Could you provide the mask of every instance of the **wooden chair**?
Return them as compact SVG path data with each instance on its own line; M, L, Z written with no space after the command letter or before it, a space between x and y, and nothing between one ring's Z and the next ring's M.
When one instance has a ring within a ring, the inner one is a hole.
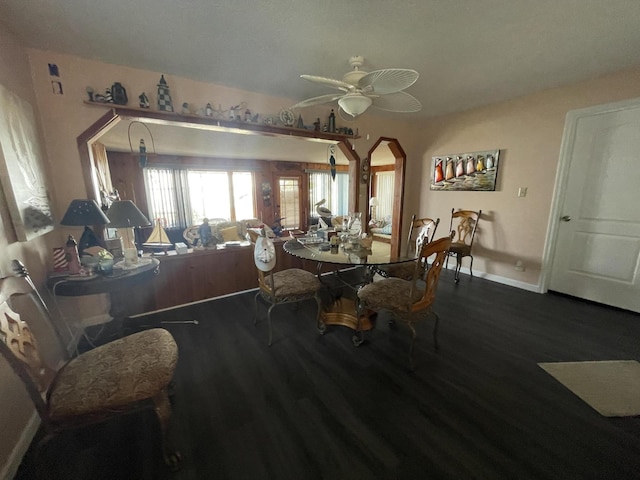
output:
M144 408L154 407L161 427L164 460L170 467L177 468L180 460L179 454L168 447L167 432L171 411L167 388L172 378L178 355L176 343L168 330L156 328L140 332L103 345L69 359L61 342L58 351L64 357L55 365L47 364L33 332L42 331L43 325L57 337L47 306L37 291L27 271L21 262L15 259L12 263L14 275L0 279L0 352L24 383L42 421L45 434L36 446L36 452L56 434L67 429L105 421L111 417ZM24 308L22 317L14 307L18 304ZM24 318L24 313L29 313L29 321Z
M456 256L455 284L459 282L459 276L462 259L467 256L471 258L470 269L471 276L473 276L472 268L473 262L472 248L478 223L481 216L482 211L458 210L452 209L449 229L457 234L457 240L453 242L449 251L447 259L446 266L448 269L448 256Z
M424 243L430 243L434 238L440 219L423 218L417 219L415 213L412 218L409 230L406 249L406 256L418 258L420 251L420 245ZM413 262L406 262L404 263L392 264L379 267L375 270L385 278L392 277L402 278L406 280L411 280L415 269ZM425 265L420 265L419 279L425 272Z
M307 300L312 298L316 300L317 308L316 325L321 334L327 328L321 320L322 301L319 294L322 285L319 279L312 273L301 269L292 268L273 273L276 263L276 253L273 241L262 233L255 242L254 259L259 275L258 281L259 289L255 297L255 316L254 325L258 320L258 298L261 297L270 304L267 313L269 336L268 345L271 346L273 336L272 332L271 313L276 305Z
M378 312L384 310L390 311L394 317L407 325L411 331L412 337L409 352L409 366L413 370L413 350L416 336L415 323L432 312L435 318L433 334L435 348L438 349L437 333L439 321L439 317L432 309L439 277L452 241L452 235L428 243L424 242L420 246L420 251L417 263L413 262L414 271L411 281L393 277L365 285L358 291L357 298L358 324L356 333L353 337L354 346L359 346L363 341L363 332L360 325L361 315L367 310ZM426 273L424 282L420 281L421 265L427 265L427 260L434 256Z

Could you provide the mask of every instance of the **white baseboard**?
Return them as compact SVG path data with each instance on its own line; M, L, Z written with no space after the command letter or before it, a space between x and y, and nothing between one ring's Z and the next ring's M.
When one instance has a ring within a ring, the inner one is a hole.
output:
M484 272L478 272L474 270L473 276L506 285L536 293L544 293L542 288L540 285L527 283L504 277ZM467 268L462 268L460 272L469 276L471 271ZM451 270L455 270L455 264L447 269Z
M9 457L6 463L0 472L0 479L13 479L16 474L24 456L28 449L40 425L40 418L35 410L27 423L21 435Z

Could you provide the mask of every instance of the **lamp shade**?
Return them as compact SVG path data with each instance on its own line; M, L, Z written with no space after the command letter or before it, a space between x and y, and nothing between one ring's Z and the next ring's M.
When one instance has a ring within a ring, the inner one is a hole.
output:
M372 103L372 99L359 93L350 93L340 98L338 101L339 106L348 114L355 117L363 113L370 107Z
M113 202L107 212L107 216L110 220L109 227L112 228L138 227L150 225L150 222L144 215L135 205L131 200L122 200Z
M377 197L371 197L369 203L370 206L374 207L379 205L379 201L378 201Z
M64 216L60 222L61 225L70 226L76 226L99 225L109 224L109 219L101 210L95 200L87 199L74 199L71 202Z

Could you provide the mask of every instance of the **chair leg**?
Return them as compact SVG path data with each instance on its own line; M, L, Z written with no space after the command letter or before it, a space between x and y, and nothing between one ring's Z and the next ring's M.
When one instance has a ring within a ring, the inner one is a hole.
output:
M317 328L320 334L322 335L324 334L326 330L326 326L324 322L322 320L322 301L319 294L317 293L316 292L315 299L317 303L317 313L316 320Z
M473 273L472 269L473 265L473 256L471 255L469 255L471 259L470 268L470 273L471 277L473 277Z
M359 347L363 343L364 339L364 332L361 325L361 316L364 309L360 299L356 296L356 315L357 319L356 326L356 331L352 338L352 342L355 347Z
M462 258L460 254L456 254L456 262L455 278L454 280L456 284L459 283L459 275L461 267Z
M257 325L258 315L258 298L261 294L259 290L256 294L254 298L254 308L255 306L254 313L254 325Z
M411 331L412 338L411 339L409 351L409 367L412 372L414 370L413 355L414 345L417 334L412 322L408 322L407 324L409 328Z
M433 334L434 343L434 347L436 351L439 351L438 335L439 325L439 317L436 312L432 312L435 318Z
M171 408L168 394L166 389L163 389L153 396L153 400L155 408L155 412L158 418L161 430L163 456L165 464L170 467L174 471L178 469L181 458L178 452L169 448L168 435L168 428L171 415Z
M267 317L269 334L268 346L272 346L272 330L271 317L271 313L276 304L272 304L269 308L267 313Z

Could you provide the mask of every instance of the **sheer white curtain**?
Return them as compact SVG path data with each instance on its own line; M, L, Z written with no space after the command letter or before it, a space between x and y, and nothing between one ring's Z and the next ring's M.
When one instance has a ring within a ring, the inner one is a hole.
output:
M309 186L310 216L314 217L318 217L315 208L315 204L325 198L326 202L323 206L330 209L333 215L348 215L349 176L347 172L337 172L334 181L328 171L309 171Z
M112 184L106 148L104 144L97 142L91 146L93 155L101 197L101 201L108 207L110 204L108 200L109 196L113 193L114 189Z
M391 218L393 211L393 197L394 191L395 171L383 171L376 173L376 191L374 196L378 199L378 205L376 208L376 218L379 219Z

